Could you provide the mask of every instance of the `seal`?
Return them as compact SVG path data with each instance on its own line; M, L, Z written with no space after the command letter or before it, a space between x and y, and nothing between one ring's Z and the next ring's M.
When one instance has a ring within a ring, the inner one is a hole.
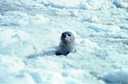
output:
M57 55L65 55L66 56L67 55L74 50L75 41L75 37L72 32L68 31L64 32L61 34L61 40L60 44L57 49L55 53Z

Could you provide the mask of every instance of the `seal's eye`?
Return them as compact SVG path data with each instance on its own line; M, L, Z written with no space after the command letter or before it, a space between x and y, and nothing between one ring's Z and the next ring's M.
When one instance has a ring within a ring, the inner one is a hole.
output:
M62 37L65 38L66 38L66 34L63 34Z
M71 34L68 34L68 36L71 36Z

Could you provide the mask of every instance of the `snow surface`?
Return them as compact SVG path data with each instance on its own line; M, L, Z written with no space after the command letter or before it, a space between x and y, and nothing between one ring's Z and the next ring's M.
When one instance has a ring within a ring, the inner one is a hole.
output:
M128 0L0 0L0 84L128 84ZM76 41L76 53L71 53L67 56L58 56L54 55L55 47L57 47L59 43L61 33L68 30L75 33Z

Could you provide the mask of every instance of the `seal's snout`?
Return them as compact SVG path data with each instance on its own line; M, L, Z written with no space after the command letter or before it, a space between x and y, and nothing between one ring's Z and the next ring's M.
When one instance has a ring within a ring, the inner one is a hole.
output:
M62 36L61 37L65 39L66 38L68 38L72 35L70 33L66 32L62 33Z
M71 35L69 34L64 34L63 39L67 41L70 41Z

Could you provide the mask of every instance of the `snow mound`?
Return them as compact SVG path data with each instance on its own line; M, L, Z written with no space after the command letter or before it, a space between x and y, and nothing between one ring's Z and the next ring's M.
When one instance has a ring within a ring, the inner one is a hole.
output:
M103 80L108 84L128 84L128 79L127 81L128 75L128 70L113 70L113 71L105 73L103 77Z

